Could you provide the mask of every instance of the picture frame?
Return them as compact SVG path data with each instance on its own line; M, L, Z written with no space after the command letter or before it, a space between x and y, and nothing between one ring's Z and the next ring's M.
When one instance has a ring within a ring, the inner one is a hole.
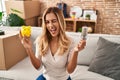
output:
M88 18L86 17L90 17L91 18L87 20L96 20L97 18L97 11L96 10L88 9L84 9L83 12L83 18L86 19Z

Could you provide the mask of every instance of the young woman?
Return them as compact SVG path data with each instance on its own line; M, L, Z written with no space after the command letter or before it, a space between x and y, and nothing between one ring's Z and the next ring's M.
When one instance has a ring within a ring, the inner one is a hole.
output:
M30 39L31 38L26 37L22 37L20 33L20 37L21 41L27 52L33 65L36 69L39 69L42 65L43 67L43 74L38 77L37 80L71 80L70 76L68 75L71 73L75 70L77 64L77 60L78 52L85 48L85 44L86 46L86 41L84 40L79 40L81 41L77 44L79 45L74 45L74 41L73 43L72 38L68 37L65 33L65 29L66 25L64 19L62 11L60 10L56 7L49 7L44 13L42 18L43 22L42 24L43 30L41 35L37 38L36 43L36 55L34 55L34 53L32 49L32 43Z

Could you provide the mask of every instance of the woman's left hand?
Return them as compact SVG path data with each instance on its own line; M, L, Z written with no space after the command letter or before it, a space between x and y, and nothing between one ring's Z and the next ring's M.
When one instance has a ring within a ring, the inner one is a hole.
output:
M86 45L86 40L81 40L78 44L74 49L74 52L78 52L77 53L82 50L83 50Z

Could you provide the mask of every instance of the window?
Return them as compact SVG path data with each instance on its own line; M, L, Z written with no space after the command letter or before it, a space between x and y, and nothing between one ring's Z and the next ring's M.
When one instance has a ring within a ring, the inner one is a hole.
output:
M6 18L7 14L6 14L5 1L4 0L0 0L0 12L3 12L2 18L1 16L0 19L1 17L0 26L3 25L4 21L6 21Z
M5 1L4 0L0 0L0 12L5 12L6 11L5 6Z

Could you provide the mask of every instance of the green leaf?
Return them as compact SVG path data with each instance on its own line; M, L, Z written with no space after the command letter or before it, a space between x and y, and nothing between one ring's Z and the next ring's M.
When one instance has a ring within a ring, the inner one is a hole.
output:
M7 20L6 22L7 26L20 26L25 25L24 20L16 14L12 13L8 15Z
M82 32L82 28L78 28L78 32Z
M11 7L11 11L16 12L22 14L22 12L18 11L20 10L12 9Z
M3 12L0 12L0 20L2 20Z

